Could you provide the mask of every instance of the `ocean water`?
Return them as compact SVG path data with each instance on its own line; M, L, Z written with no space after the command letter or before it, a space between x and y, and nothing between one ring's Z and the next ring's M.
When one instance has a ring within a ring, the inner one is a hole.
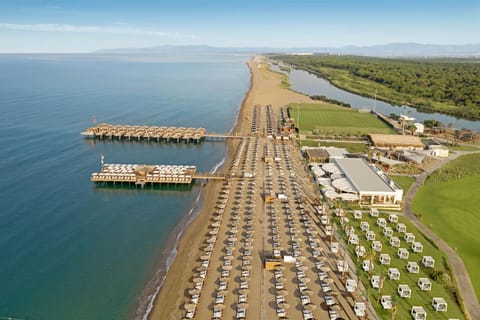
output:
M200 145L98 141L84 139L79 133L92 124L92 115L100 122L130 124L205 127L208 131L227 132L233 127L243 98L248 89L250 75L245 63L248 57L229 57L165 61L156 58L95 56L91 55L1 55L0 60L0 263L0 316L26 319L127 319L134 313L145 286L165 259L162 250L173 229L180 230L182 218L192 209L201 189L201 185L171 190L96 187L89 181L90 173L100 169L100 154L104 154L106 163L195 164L199 171L209 171L226 157L226 144L219 142L205 142Z

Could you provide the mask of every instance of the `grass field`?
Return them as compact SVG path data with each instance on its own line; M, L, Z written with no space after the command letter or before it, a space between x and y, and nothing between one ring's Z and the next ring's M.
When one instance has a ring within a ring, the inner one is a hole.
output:
M393 129L370 113L361 113L356 110L325 103L320 105L316 104L301 104L298 110L296 105L291 105L291 116L295 118L295 123L300 126L300 132L306 134L357 136L365 135L371 133L395 133ZM298 114L300 120L298 123Z
M321 142L313 140L301 140L300 142L300 146L305 146L316 147L320 146L324 147L328 147L333 146L331 147L345 148L351 153L358 153L365 152L368 148L368 146L362 143L337 142Z
M406 176L391 176L391 177L404 191L404 196L414 182L415 180L415 178L414 177Z
M456 249L466 265L468 271L478 297L480 297L480 238L477 233L480 225L480 216L478 194L480 183L480 154L475 154L460 157L430 176L423 187L418 192L413 203L413 208L416 213L421 214L422 222L446 241L451 247Z
M388 237L382 234L383 228L376 225L376 219L364 211L362 219L356 220L351 212L346 215L350 221L348 225L354 227L356 233L360 239L360 244L367 249L367 255L371 254L371 241L366 240L365 233L359 229L360 221L367 221L370 225L370 230L375 232L377 240L382 242L382 251L374 253L373 259L375 266L370 275L361 268L362 261L369 258L365 257L357 258L355 251L355 245L348 245L348 250L353 260L357 262L357 273L365 286L378 316L382 319L392 319L391 311L383 309L379 302L379 296L386 295L392 296L397 307L396 319L411 319L410 312L412 306L423 306L427 313L427 319L435 319L464 318L460 308L442 284L430 278L431 269L424 268L420 262L424 255L431 255L435 260L435 270L446 271L445 259L442 253L437 249L406 219L400 216L398 221L407 225L407 231L415 234L415 241L421 242L424 248L422 253L413 253L408 243L403 239L403 234L396 231L394 223L388 222L388 214L380 213L380 217L387 219L387 225L394 230L393 236L400 238L400 247L409 249L409 259L401 259L397 257L397 248L390 246ZM446 299L448 304L448 313L435 312L431 306L432 297L442 297ZM385 277L383 287L380 292L371 286L370 279L374 274ZM417 285L417 281L421 277L429 278L432 283L432 291L421 291ZM407 284L412 291L411 298L401 298L397 293L398 284ZM410 274L405 268L408 261L417 261L421 267L419 274ZM388 268L397 268L400 272L400 280L388 280ZM390 265L381 265L378 260L381 253L389 254L391 261ZM343 239L347 244L347 235L342 231Z

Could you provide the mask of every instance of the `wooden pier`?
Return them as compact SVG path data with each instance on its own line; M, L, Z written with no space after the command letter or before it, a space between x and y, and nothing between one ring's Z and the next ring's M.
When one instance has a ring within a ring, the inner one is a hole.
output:
M149 165L127 164L103 164L100 172L94 172L91 176L91 181L97 183L125 183L138 185L142 186L150 184L190 184L195 180L239 180L253 177L234 176L218 173L196 173L196 166L166 165Z

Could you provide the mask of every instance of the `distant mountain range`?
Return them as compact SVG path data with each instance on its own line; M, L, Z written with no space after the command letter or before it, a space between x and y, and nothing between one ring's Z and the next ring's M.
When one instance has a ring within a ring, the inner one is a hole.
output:
M163 55L181 54L198 55L204 55L234 53L244 54L263 53L307 53L330 54L358 55L382 57L480 57L480 44L452 45L443 45L408 43L393 43L384 45L362 46L326 47L309 47L287 48L259 47L216 47L204 45L189 45L185 46L169 45L141 48L125 48L101 50L94 51L97 54L130 54Z

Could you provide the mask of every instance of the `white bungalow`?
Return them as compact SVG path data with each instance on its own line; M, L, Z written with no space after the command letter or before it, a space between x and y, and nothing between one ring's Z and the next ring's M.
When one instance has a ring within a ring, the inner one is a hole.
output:
M362 264L362 269L366 272L368 272L374 269L374 264L369 260L364 260Z
M354 219L362 219L362 211L358 210L354 210L353 212L354 216Z
M413 261L409 261L407 264L406 268L409 273L419 273L419 267L418 263Z
M358 235L351 235L350 237L349 235L348 242L349 244L358 245L359 241L359 239Z
M399 248L397 251L397 256L401 259L408 259L409 255L409 251L407 249L403 248Z
M447 312L447 307L448 307L447 303L444 298L440 297L434 297L432 301L432 306L435 311L440 312Z
M355 252L358 257L362 257L365 256L366 252L366 250L364 246L359 246L358 244L355 248Z
M419 242L413 242L411 246L412 251L415 253L419 253L423 252L423 244Z
M370 216L374 217L378 217L379 213L378 209L374 208L371 208L370 211Z
M364 232L369 230L370 228L370 226L368 222L364 221L363 220L360 224L360 227L361 231L365 231Z
M349 222L349 219L346 217L341 217L340 220L340 224L343 226Z
M405 224L401 223L398 223L396 226L396 230L401 233L405 233L407 229Z
M346 284L346 288L347 292L355 292L357 287L357 281L353 279L347 279Z
M378 226L383 228L384 227L386 226L386 222L387 223L385 218L378 218L376 223L377 223Z
M426 320L427 318L427 314L423 307L419 306L412 306L411 311L411 315L414 320Z
M345 212L344 209L338 208L336 209L335 210L335 215L338 217L343 217Z
M397 237L391 237L389 241L390 245L393 247L399 247L400 245L400 239Z
M345 232L347 236L350 236L355 234L355 230L354 227L350 226L346 226L345 228Z
M339 272L347 272L348 270L348 265L345 260L338 260L337 264L337 268Z
M366 235L366 239L369 241L374 241L376 236L374 231L367 231Z
M366 313L366 304L363 302L355 302L354 310L357 317L364 317Z
M423 291L431 291L432 287L432 285L431 281L427 278L425 278L421 277L420 279L419 277L417 284L419 288Z
M326 225L329 224L329 219L328 215L322 215L320 218L321 223L322 225Z
M375 275L371 277L371 281L370 281L373 288L377 289L380 288L381 282L380 276L376 275Z
M435 261L433 257L429 256L423 256L422 259L422 264L427 268L434 268L435 264Z
M390 219L388 220L392 223L398 223L398 215L396 214L390 214L388 219Z
M392 297L387 295L385 295L381 297L381 301L380 302L384 310L385 309L391 309L393 304L392 301Z
M327 236L331 236L333 233L333 227L330 225L326 225L325 228L325 233Z
M385 227L383 230L383 235L387 237L391 237L393 234L393 229L390 227Z
M415 235L412 233L405 233L404 236L404 240L408 243L413 243L415 240Z
M382 250L382 243L379 241L373 241L372 244L372 248L374 251L378 251L377 252Z
M398 293L400 297L405 298L410 298L412 292L409 286L405 284L400 284L397 289L397 293Z
M339 250L339 243L337 242L331 242L330 247L332 253L337 253Z
M388 276L390 280L400 280L400 271L396 268L389 268L388 271Z
M382 265L390 265L391 259L389 255L390 254L380 254L379 261Z

